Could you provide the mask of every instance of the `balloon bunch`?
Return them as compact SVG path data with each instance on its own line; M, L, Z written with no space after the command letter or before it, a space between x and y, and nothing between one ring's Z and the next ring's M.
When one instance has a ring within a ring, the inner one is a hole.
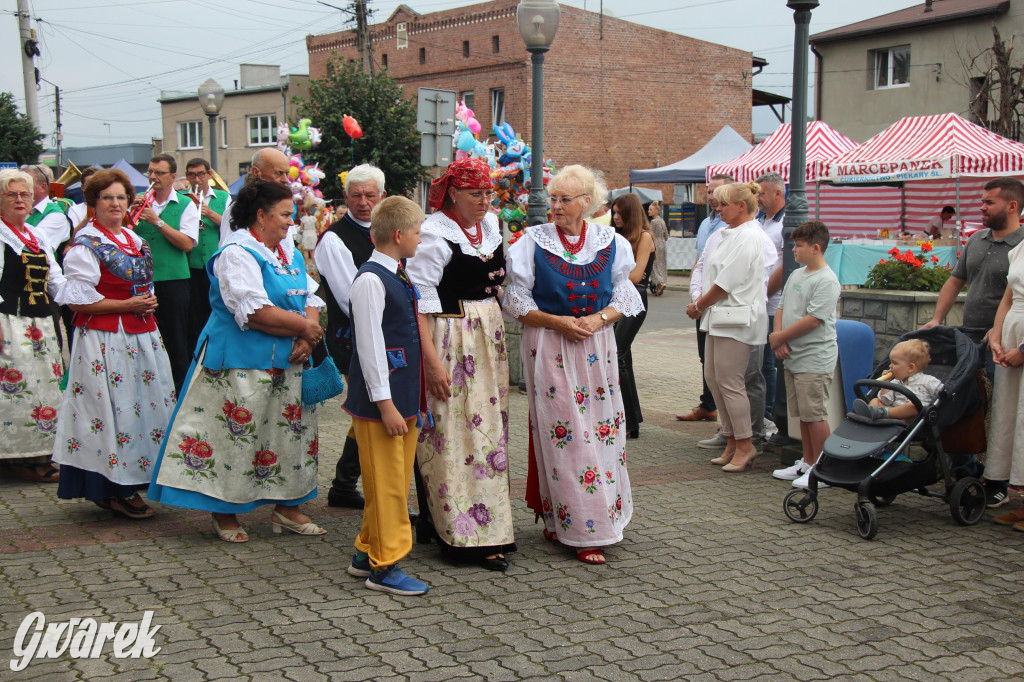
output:
M300 154L290 156L288 173L290 181L289 186L293 193L293 201L298 205L302 205L309 211L314 204L319 205L325 204L321 190L317 189L317 185L326 177L325 173L318 168L318 164L306 165Z
M277 149L290 156L293 150L305 151L317 146L321 141L322 137L319 129L311 126L311 119L305 118L299 120L297 127L290 127L283 123L278 125L277 132Z

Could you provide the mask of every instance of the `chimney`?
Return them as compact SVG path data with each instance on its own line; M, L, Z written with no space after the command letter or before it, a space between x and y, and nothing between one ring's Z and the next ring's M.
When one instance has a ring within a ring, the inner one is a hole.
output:
M924 12L929 12L933 11L933 0L925 0L925 7Z

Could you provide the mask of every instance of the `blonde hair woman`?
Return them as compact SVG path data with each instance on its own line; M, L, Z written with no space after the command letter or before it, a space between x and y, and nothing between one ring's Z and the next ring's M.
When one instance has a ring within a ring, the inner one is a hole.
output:
M767 299L764 275L766 265L761 228L754 218L757 211L756 197L762 192L758 183L734 183L719 187L714 192L722 219L727 225L717 246L705 256L701 296L687 307L687 315L693 319L701 319L701 330L708 333L704 369L707 383L715 399L727 444L723 455L711 461L727 472L740 472L746 470L758 453L751 442L752 432L750 405L744 379L751 353L765 343L768 325L766 307Z

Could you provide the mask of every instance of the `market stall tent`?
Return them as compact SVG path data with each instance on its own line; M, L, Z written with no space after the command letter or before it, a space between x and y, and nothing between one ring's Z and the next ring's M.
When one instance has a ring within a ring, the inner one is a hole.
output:
M730 126L725 125L708 143L693 155L669 165L651 169L630 170L630 183L668 183L681 184L705 182L705 173L708 166L729 160L750 150L753 146Z

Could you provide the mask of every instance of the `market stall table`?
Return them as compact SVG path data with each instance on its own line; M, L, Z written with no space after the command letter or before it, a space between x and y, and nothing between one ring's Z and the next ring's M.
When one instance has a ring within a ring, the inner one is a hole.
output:
M860 286L864 284L871 269L881 260L889 260L889 251L894 247L898 247L902 251L910 250L920 257L922 251L914 244L907 244L892 240L852 240L829 244L825 253L827 263L839 279L841 286ZM933 255L937 257L939 266L951 265L956 262L958 249L954 246L937 246L923 256L928 259Z

